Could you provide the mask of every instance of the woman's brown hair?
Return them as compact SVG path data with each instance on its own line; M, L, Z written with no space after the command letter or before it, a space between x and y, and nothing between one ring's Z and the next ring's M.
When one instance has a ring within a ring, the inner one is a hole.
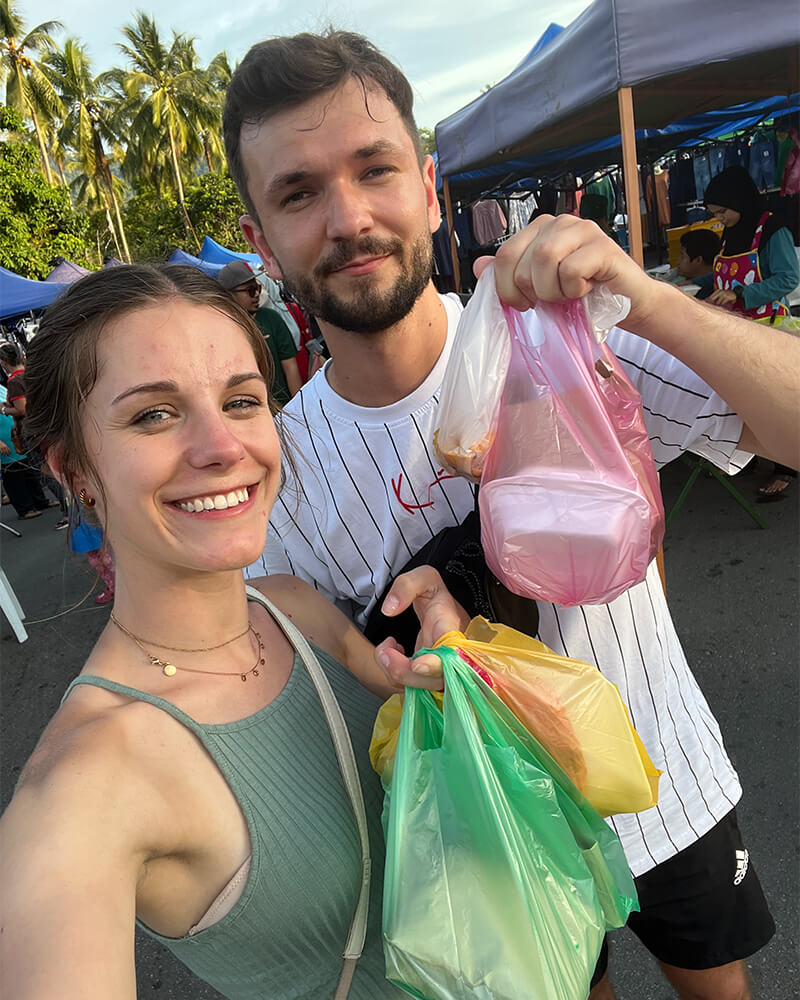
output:
M47 309L38 331L26 352L26 409L25 432L29 445L47 456L48 452L57 454L62 483L73 492L75 477L80 473L96 482L106 510L105 492L84 441L81 410L98 377L97 347L103 331L110 322L138 309L154 307L176 299L213 308L231 318L243 331L251 344L259 370L269 387L272 383L272 362L259 329L249 315L217 281L193 267L171 265L157 266L136 264L116 267L90 274L75 283ZM270 395L270 407L274 415L277 409Z

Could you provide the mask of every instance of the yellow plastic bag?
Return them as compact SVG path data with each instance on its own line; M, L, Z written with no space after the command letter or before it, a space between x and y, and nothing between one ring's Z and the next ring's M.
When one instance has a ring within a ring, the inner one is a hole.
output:
M603 816L647 810L656 804L660 771L655 767L631 723L618 689L590 664L557 655L540 642L506 626L475 617L464 634L450 631L436 643L455 649L474 668L552 756L597 811ZM373 766L385 780L390 780L395 751L402 707L402 696L393 696L378 713L370 753Z

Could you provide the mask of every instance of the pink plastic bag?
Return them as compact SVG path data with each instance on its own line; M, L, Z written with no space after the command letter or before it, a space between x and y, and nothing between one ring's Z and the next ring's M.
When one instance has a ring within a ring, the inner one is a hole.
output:
M486 459L479 496L483 545L488 566L510 590L523 596L564 605L607 603L644 578L649 564L660 548L664 530L663 504L639 396L610 350L593 336L581 300L560 304L541 303L527 314L505 309L512 336L512 355L497 420L495 440Z

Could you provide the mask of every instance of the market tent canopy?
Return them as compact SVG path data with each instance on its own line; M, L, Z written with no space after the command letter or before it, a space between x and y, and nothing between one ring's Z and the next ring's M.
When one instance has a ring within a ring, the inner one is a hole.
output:
M448 176L452 198L469 199L494 194L533 190L543 180L561 175L568 170L578 174L618 162L623 138L619 133L604 139L548 150L523 159L506 161ZM766 118L776 118L800 110L800 95L795 94L788 97L774 97L702 113L671 124L661 129L637 129L635 134L640 162L651 161L676 149L752 127ZM442 181L438 166L438 157L434 153L437 169L437 186L441 191Z
M0 320L7 321L32 311L40 311L61 295L69 287L69 283L61 283L29 280L0 266Z
M707 110L798 91L797 47L800 42L800 23L795 0L729 0L724 4L707 0L597 0L575 20L493 88L436 126L436 142L443 177L506 161L523 159L561 147L600 140L620 133L618 90L633 87L635 123L639 129L657 129Z
M65 259L61 259L51 272L43 279L47 282L52 282L71 283L90 273L88 269Z
M243 260L259 268L263 266L258 254L233 251L226 248L206 235L199 253L199 259L207 262L224 265L234 260Z
M194 267L202 271L209 276L216 278L224 264L220 263L214 263L197 258L177 248L168 259L168 263L173 265L190 266Z

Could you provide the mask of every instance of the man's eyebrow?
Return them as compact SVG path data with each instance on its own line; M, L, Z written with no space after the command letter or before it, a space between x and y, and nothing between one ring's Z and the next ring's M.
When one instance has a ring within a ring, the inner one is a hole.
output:
M273 194L285 188L305 181L313 176L313 171L305 168L276 175L270 182L266 190L267 195ZM355 159L364 160L380 155L394 155L401 151L401 146L385 139L379 139L373 143L356 149L351 156Z
M112 400L112 406L133 395L140 394L165 393L177 393L179 389L176 382L165 380L155 382L138 384L122 392ZM233 388L248 381L256 380L266 386L266 379L258 372L246 372L233 375L228 379L225 385L226 389Z

